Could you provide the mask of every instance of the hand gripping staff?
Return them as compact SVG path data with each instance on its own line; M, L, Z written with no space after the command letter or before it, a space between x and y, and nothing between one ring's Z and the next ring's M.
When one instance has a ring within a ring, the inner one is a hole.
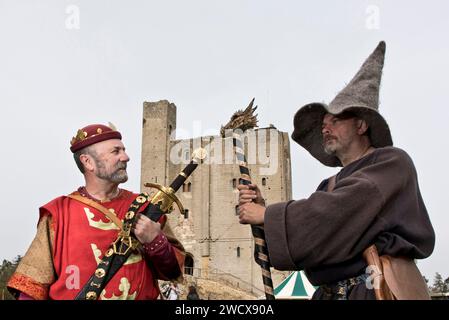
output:
M244 151L244 149L240 134L236 131L243 131L257 126L257 115L253 115L254 111L256 110L257 106L253 108L254 97L246 109L242 111L240 110L234 114L228 124L222 127L221 133L224 138L226 129L232 129L233 144L241 175L240 184L247 185L251 184L251 179ZM265 234L262 226L251 225L251 228L255 243L255 249L254 253L255 261L261 266L262 272L262 277L266 299L271 300L275 299L273 288L268 251L265 240Z
M263 226L251 225L251 228L255 243L255 253L254 251L255 261L261 266L262 272L262 278L264 286L265 295L267 300L276 300L273 292L273 288L268 251L265 240L265 235ZM241 175L240 183L244 185L251 185L251 178L249 174L249 170L247 166L245 156L243 152L243 147L240 135L234 132L233 135L233 143Z
M193 172L197 167L200 162L206 158L207 154L206 149L200 148L193 152L193 156L191 161L178 175L168 187L152 183L146 183L145 186L158 189L158 191L152 198L146 193L140 194L133 202L125 215L122 228L119 233L117 238L109 247L94 273L75 298L75 300L94 300L98 299L102 291L108 282L116 273L127 260L132 253L137 250L140 244L131 231L139 209L148 201L150 202L142 213L153 221L158 222L163 222L165 215L173 211L173 203L176 203L180 210L180 213L184 211L183 206L175 194L185 181Z

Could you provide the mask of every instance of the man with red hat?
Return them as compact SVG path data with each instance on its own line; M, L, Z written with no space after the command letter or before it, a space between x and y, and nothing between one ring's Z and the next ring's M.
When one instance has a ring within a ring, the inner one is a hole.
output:
M265 207L261 193L255 185L251 187L240 185L240 203L239 210L241 223L263 224L270 261L273 267L282 270L304 270L312 284L319 287L312 298L319 299L429 299L427 288L413 260L426 258L433 252L435 241L435 234L420 193L416 171L412 160L405 151L394 147L388 125L378 111L379 101L379 90L385 52L385 43L381 42L348 85L339 93L329 105L322 103L307 104L295 114L292 138L324 165L332 167L343 167L336 176L324 180L308 199L278 203ZM377 271L375 280L371 271Z
M119 184L126 182L128 178L126 170L129 159L121 140L122 136L115 128L99 124L93 124L80 129L72 140L70 149L74 155L75 162L85 178L85 185L69 195L58 197L40 208L40 216L36 237L8 283L8 289L21 299L74 299L95 271L110 245L117 237L128 209L138 195L127 190L119 188ZM97 298L104 300L130 299L135 300L157 299L159 291L156 279L173 280L181 277L184 258L184 250L181 244L176 240L167 224L155 222L143 215L138 215L133 226L133 233L142 245L138 250L131 254L124 264L110 280ZM145 203L138 212L145 210Z

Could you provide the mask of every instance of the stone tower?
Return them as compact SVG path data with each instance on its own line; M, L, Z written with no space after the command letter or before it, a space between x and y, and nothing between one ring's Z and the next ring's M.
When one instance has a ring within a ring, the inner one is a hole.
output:
M148 191L143 186L146 181L167 185L173 180L189 161L192 151L200 146L209 150L211 156L206 163L200 165L177 193L186 211L181 214L177 209L169 215L169 222L179 240L182 242L188 254L186 258L186 272L196 277L222 281L258 296L264 294L260 267L253 260L254 245L250 227L239 224L236 210L238 201L238 192L236 188L240 174L238 165L233 160L232 138L222 138L218 136L199 137L194 139L177 140L173 138L176 125L176 106L164 100L157 102L144 102L142 148L142 190ZM291 200L291 166L288 134L271 127L258 129L247 135L245 141L247 157L253 181L260 187L267 204ZM273 272L273 280L276 285L284 277L284 273ZM271 163L272 158L277 161Z
M156 102L144 102L143 114L142 143L141 178L141 188L143 188L143 183L150 182L166 185L169 183L169 164L168 160L170 149L170 136L176 128L176 106L166 100Z

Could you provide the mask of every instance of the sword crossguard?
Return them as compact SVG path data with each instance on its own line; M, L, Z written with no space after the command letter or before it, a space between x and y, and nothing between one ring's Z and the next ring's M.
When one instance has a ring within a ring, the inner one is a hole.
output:
M154 188L160 190L151 198L150 203L155 205L159 205L161 210L165 213L169 213L169 212L173 211L173 203L176 203L181 213L184 213L184 209L182 204L178 197L175 194L175 190L172 188L153 183L145 183L144 187Z

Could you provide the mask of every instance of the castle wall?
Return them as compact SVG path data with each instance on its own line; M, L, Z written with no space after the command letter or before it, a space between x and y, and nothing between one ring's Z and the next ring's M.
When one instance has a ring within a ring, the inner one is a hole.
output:
M218 136L181 140L170 140L169 128L176 129L176 106L164 100L154 103L144 102L144 109L142 151L142 183L151 181L168 185L186 165L179 161L189 162L194 147L201 146L209 149L211 157L206 163L200 165L186 181L186 185L177 194L188 213L187 219L177 209L169 215L169 222L176 235L183 244L187 252L193 256L195 272L203 276L212 274L229 280L242 279L237 285L246 288L253 286L263 289L260 267L253 260L253 240L250 226L239 224L236 209L238 202L238 190L234 187L240 176L238 164L232 163L234 156L232 145L232 138L222 138ZM291 200L291 176L289 143L288 134L273 128L263 128L248 134L249 138L243 138L248 162L254 162L248 166L254 183L259 186L267 204L283 201ZM278 284L285 274L273 272L273 281ZM270 165L267 159L278 159ZM260 159L256 155L262 154L266 156Z

